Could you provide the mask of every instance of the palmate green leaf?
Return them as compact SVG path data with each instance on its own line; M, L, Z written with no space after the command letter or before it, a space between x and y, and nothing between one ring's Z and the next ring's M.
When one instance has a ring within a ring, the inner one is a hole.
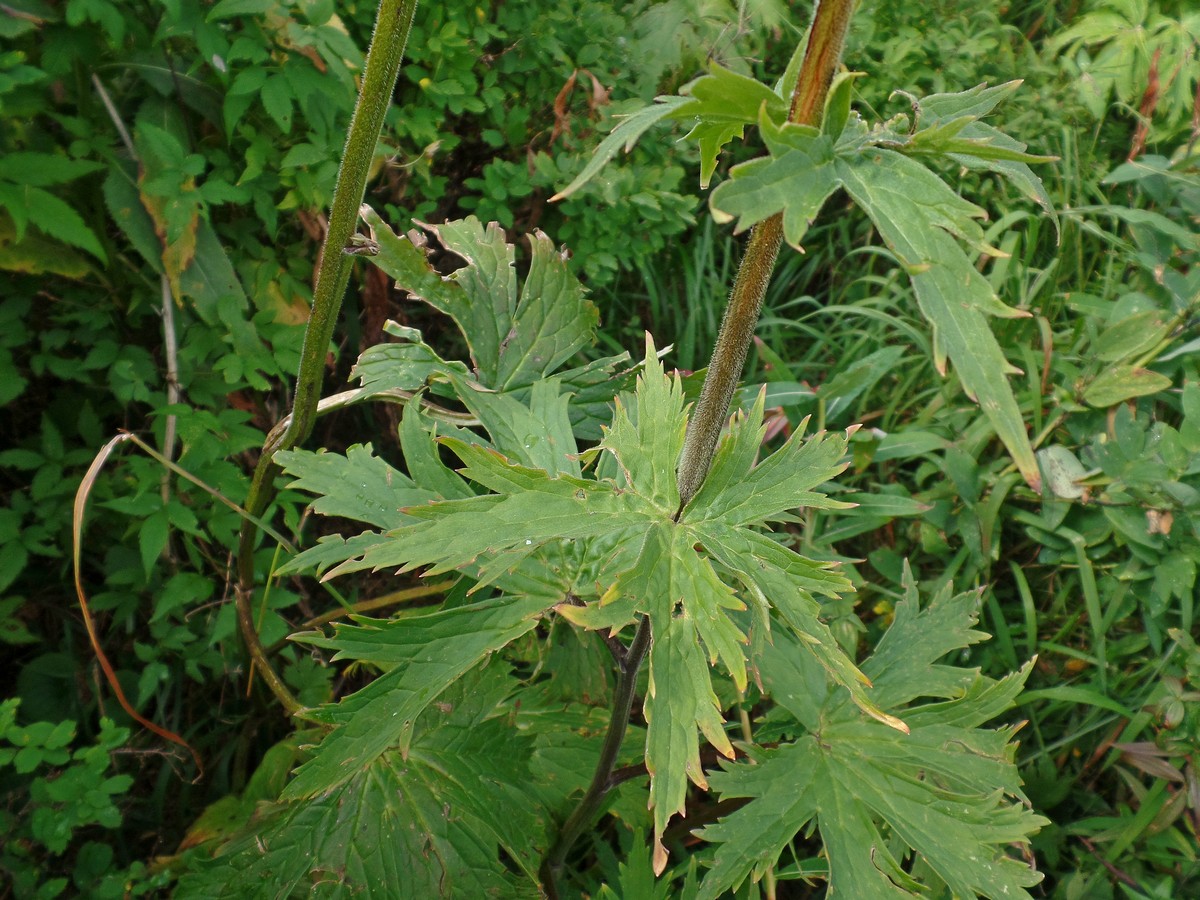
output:
M698 757L701 735L723 753L732 753L708 670L719 661L739 688L747 686L746 636L735 618L751 600L764 635L771 604L797 633L818 671L845 685L862 708L895 727L904 726L878 709L866 692L867 680L841 651L821 616L814 594L835 596L850 584L828 566L807 560L752 528L766 521L787 520L797 507L841 507L814 490L844 469L845 436L795 434L781 449L755 465L762 438L763 395L747 416L739 417L720 446L710 481L677 520L679 496L675 472L687 424L680 380L667 377L650 341L634 395L621 398L599 445L584 458L603 457L591 479L577 473L562 397L552 379L528 394L528 409L516 412L516 398L480 394L470 400L480 417L505 442L519 441L525 415L551 421L546 435L561 434L564 445L543 456L521 446L524 463L494 449L456 438L439 439L463 464L457 474L489 493L403 508L416 521L379 536L359 536L367 550L330 571L326 577L363 568L425 568L427 575L463 570L482 586L493 582L507 592L526 594L534 618L552 604L566 618L585 627L619 629L645 614L651 617L650 688L645 703L657 868L667 863L661 838L670 817L681 809L688 782L704 783ZM401 739L402 732L377 724L402 702L419 705L428 698L405 699L410 677L392 671L339 706L315 715L345 724L326 741L333 746L301 771L295 790L309 793L337 777L336 760L368 758ZM445 647L451 659L475 659L533 624L526 617L471 638L471 654ZM471 635L474 623L511 607L481 607L464 613L460 628ZM374 632L339 632L335 645L347 654L353 641L373 646ZM442 650L425 640L430 652L418 655L404 671L442 659ZM431 679L435 693L453 673L444 664ZM308 550L325 562L345 548ZM415 620L407 619L398 635L409 635ZM386 661L375 652L367 658L382 666Z
M829 498L812 489L834 478L848 467L845 438L824 433L805 440L806 420L802 421L782 447L757 465L753 464L766 430L762 423L766 391L761 391L749 415L738 413L728 439L719 446L707 478L681 517L681 521L718 521L727 526L740 526L755 523L790 520L787 512L801 507L845 510L849 505Z
M911 730L907 735L857 716L844 690L832 689L809 655L798 652L794 637L779 635L759 662L765 688L808 732L798 740L777 750L751 751L751 764L723 764L723 772L710 774L711 785L724 799L749 798L749 803L700 834L719 845L699 896L713 900L751 875L757 880L772 867L786 844L815 820L829 859L830 895L868 899L924 896L932 885L920 885L906 872L896 854L900 846L911 849L955 897L1024 898L1042 876L1005 852L1010 844L1023 843L1047 821L1027 808L1014 762L1013 727L986 730L978 727L1013 705L1031 667L997 681L936 661L984 637L972 629L978 615L978 593L950 596L948 588L922 610L909 572L905 594L891 628L863 669L875 681L875 696L888 708L902 713ZM904 706L921 697L935 698L935 702Z
M613 485L562 475L551 477L543 470L517 465L495 451L452 439L441 439L466 464L459 474L497 493L407 508L405 513L423 521L392 531L385 540L360 558L340 566L329 577L358 569L403 567L404 572L422 566L431 566L428 575L469 567L483 559L506 562L495 571L506 571L547 544L603 536L646 521L632 508L628 496L616 490Z
M528 391L528 403L523 403L510 393L498 393L482 390L464 379L454 378L453 382L460 399L488 431L495 449L516 462L556 474L580 475L576 444L569 415L568 395L563 392L558 378L539 379Z
M268 900L300 894L326 898L357 897L377 898L450 896L513 898L539 898L535 869L545 842L545 817L521 787L536 776L529 766L534 742L515 727L497 706L515 686L515 680L497 666L489 666L449 691L417 723L406 753L389 749L320 796L309 800L288 800L262 807L248 829L179 883L175 896L183 898L260 898ZM518 864L516 873L506 865L505 858Z
M567 253L557 250L550 238L539 230L530 236L531 258L514 317L500 344L495 387L501 391L532 384L557 369L582 349L593 343L600 316L597 307L585 298L585 289L569 269ZM482 302L477 294L472 300Z
M721 581L709 560L694 549L700 533L688 528L673 527L665 522L652 526L645 534L637 559L629 570L621 574L601 599L601 603L621 596L633 598L640 609L650 613L653 625L664 629L674 616L692 623L696 633L702 641L712 664L720 657L739 689L745 689L747 682L744 653L740 645L746 642L744 635L723 610L741 611L745 607L732 588Z
M821 618L821 607L811 594L816 593L836 596L836 591L850 588L844 578L821 568L763 535L746 530L720 530L711 524L702 531L714 557L735 573L748 592L757 597L762 607L772 606L800 640L804 649L834 683L843 687L863 712L889 727L904 731L908 728L903 721L883 711L868 692L871 682L842 651L830 629Z
M549 603L537 597L503 597L434 613L384 622L358 618L355 625L337 625L332 639L315 634L294 638L337 652L335 659L351 658L387 669L375 682L335 704L307 712L309 718L338 726L320 744L311 760L300 767L282 796L286 799L310 798L331 790L358 775L391 748L407 749L415 720L441 693L483 659L534 627Z
M524 285L518 295L513 246L507 243L500 225L491 222L486 228L475 217L428 227L446 249L465 260L466 265L444 279L429 264L422 247L396 234L368 207L363 214L379 247L379 254L366 258L397 280L397 285L452 318L466 339L479 382L493 390L511 390L527 386L555 370L593 340L599 314L561 255L546 236L538 231L531 239L531 265Z

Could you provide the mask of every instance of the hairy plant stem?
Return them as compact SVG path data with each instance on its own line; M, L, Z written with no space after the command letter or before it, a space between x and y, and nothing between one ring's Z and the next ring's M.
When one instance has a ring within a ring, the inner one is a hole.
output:
M284 432L265 443L253 477L246 504L251 516L260 517L275 495L274 481L281 469L273 462L276 451L296 446L311 434L320 399L326 357L349 278L352 259L343 252L355 231L374 151L393 93L416 6L416 0L381 0L358 98L353 113L334 192L326 234L317 271L313 305L302 346L300 365L290 420ZM236 604L239 627L253 664L288 714L293 714L302 707L270 665L255 626L251 606L254 578L253 552L258 529L251 520L245 520L239 536Z
M782 214L775 214L753 228L734 283L698 402L691 416L678 469L681 511L696 494L708 473L750 345L782 239ZM789 121L799 124L819 126L829 88L838 67L855 0L820 0L816 9L789 112Z
M782 240L782 215L776 215L756 225L737 273L699 401L690 421L678 469L678 478L681 501L676 520L702 484L708 472L749 347ZM563 825L539 871L543 889L551 900L559 898L558 881L571 847L595 818L608 791L620 781L614 779L614 765L628 725L638 672L651 642L650 617L643 615L632 643L624 654L614 653L620 673L608 731L590 787ZM798 124L819 125L831 81L837 69L856 0L819 0L790 107L789 120Z
M649 617L643 614L630 645L622 657L617 687L613 702L609 726L591 784L576 807L561 827L556 841L545 857L539 871L542 886L550 900L559 898L558 881L564 867L566 856L585 829L591 825L607 793L615 785L612 778L621 745L624 739L630 717L638 673L650 645L651 629Z

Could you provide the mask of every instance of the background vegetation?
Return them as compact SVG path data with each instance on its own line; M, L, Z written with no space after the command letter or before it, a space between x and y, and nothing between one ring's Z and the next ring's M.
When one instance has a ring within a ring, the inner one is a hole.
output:
M0 387L4 505L0 512L0 667L6 694L0 721L0 892L26 897L144 895L170 886L205 841L223 835L279 790L301 743L243 661L229 591L238 514L148 456L125 449L94 486L83 563L102 640L133 707L188 739L207 763L202 780L187 757L134 724L112 700L83 630L69 575L72 496L96 451L120 427L132 430L217 494L241 503L258 446L286 407L331 187L375 4L324 0L9 0L0 11ZM812 414L821 428L862 423L836 496L861 505L811 516L794 537L806 556L841 560L860 592L826 612L844 648L864 658L892 619L906 559L923 590L984 588L984 628L994 636L954 661L999 677L1038 657L1017 711L1020 772L1033 807L1053 823L1034 838L1043 896L1169 898L1200 892L1200 654L1193 640L1200 539L1200 93L1200 16L1182 2L894 5L867 1L856 16L845 61L865 77L854 103L880 118L909 111L905 97L870 93L898 85L916 95L1025 78L1001 112L1004 129L1059 162L1041 167L1061 228L1001 182L970 171L943 173L990 210L989 253L977 265L1005 302L1030 314L994 326L1010 362L1024 373L1013 380L1048 489L1039 497L1024 485L978 408L939 367L910 289L860 212L828 209L773 279L746 384L765 384L773 437ZM600 352L638 351L644 329L676 347L666 362L688 371L704 366L741 242L710 220L697 192L698 162L688 144L648 140L563 204L546 201L581 169L616 115L696 76L709 58L767 80L779 76L802 24L773 2L449 3L420 7L368 199L396 229L473 213L517 236L539 228L567 247L601 314ZM280 641L339 606L308 580L266 581L276 549L263 545L260 631L301 702L313 705L362 686L364 674ZM450 359L460 338L371 269L352 286L327 372L327 393L343 388L359 351L380 341L387 318L414 325ZM597 833L584 889L636 897L637 818ZM395 456L398 414L350 410L321 419L311 444L336 450L364 440ZM310 546L330 524L309 520L301 493L282 492L269 516L293 542ZM362 574L338 583L351 602L413 603L409 581ZM821 896L817 845L797 841L787 896Z

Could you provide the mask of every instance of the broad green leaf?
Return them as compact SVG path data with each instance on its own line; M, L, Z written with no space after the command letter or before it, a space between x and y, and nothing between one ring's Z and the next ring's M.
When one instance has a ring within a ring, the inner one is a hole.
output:
M986 218L985 211L956 194L940 177L923 165L887 148L865 148L863 153L838 158L836 175L855 201L872 219L901 261L910 271L934 262L929 257L928 236L941 229L977 248L983 245L983 232L976 220Z
M1082 499L1087 493L1087 488L1078 483L1087 476L1087 471L1074 453L1066 447L1056 444L1037 450L1037 458L1046 477L1046 483L1054 497L1069 499Z
M862 72L840 72L835 75L828 92L821 122L821 132L829 137L834 143L838 141L850 117L851 111L851 98L854 80L866 75Z
M208 14L208 20L211 21L239 16L259 15L270 11L275 8L274 0L220 0Z
M708 72L684 87L681 92L688 100L672 111L672 117L683 120L693 116L703 122L740 122L744 124L757 123L763 110L772 122L778 123L787 119L788 101L767 86L750 77L741 75L715 63L710 63Z
M379 253L369 259L387 274L396 280L397 286L440 311L457 319L456 315L466 304L462 288L453 281L442 278L429 264L424 251L424 237L414 233L411 237L397 235L371 207L364 206L362 216L379 248Z
M162 273L162 246L155 232L154 221L141 203L137 182L136 166L131 162L127 165L116 161L111 167L102 188L106 206L111 217L131 244L154 271Z
M287 78L282 75L272 75L264 84L259 93L259 97L267 113L283 133L287 134L291 132L294 94Z
M104 263L108 259L96 236L77 211L62 199L38 187L0 182L0 207L7 209L13 219L18 243L24 236L26 224L31 224L43 233L64 243L84 250Z
M336 625L334 638L306 635L295 638L336 652L335 659L349 658L366 661L386 669L374 682L336 704L308 712L313 719L339 725L321 743L310 761L301 766L283 794L284 799L310 798L337 787L358 776L390 748L408 748L415 719L451 684L484 658L534 628L548 604L542 597L502 597L470 605L391 621L356 620L356 625Z
M398 287L411 293L453 319L466 339L480 380L489 387L495 384L501 344L512 325L517 306L517 288L513 247L507 243L498 224L493 222L485 228L476 218L429 227L445 248L463 259L466 264L446 280L438 275L424 257L423 247L415 246L411 240L399 237L377 216L365 215L381 251L368 259L396 279Z
M222 301L229 302L238 309L244 310L250 305L238 276L212 225L201 217L196 224L194 254L189 264L179 275L179 287L182 297L190 299L200 315L210 322L216 322L221 320L219 311Z
M1173 383L1169 377L1148 369L1127 365L1118 365L1104 370L1084 389L1083 396L1084 401L1095 408L1107 408L1135 397L1152 395L1170 388Z
M82 279L93 271L92 264L80 253L75 252L58 241L28 232L18 241L11 216L0 214L0 270L20 272L32 275L57 274L72 279ZM0 366L0 381L17 381L16 368L11 366ZM0 387L0 405L4 405L15 397L5 387Z
M316 798L287 800L261 807L249 828L181 881L175 895L182 898L279 898L298 892L313 896L382 898L452 896L538 898L536 866L545 841L537 809L521 786L535 777L530 768L532 744L496 707L514 681L489 676L495 667L490 667L446 695L444 703L422 715L406 753L389 749ZM520 871L511 871L505 858L515 862Z
M772 121L784 121L787 116L787 104L778 94L756 80L736 73L710 62L709 72L683 88L682 92L688 99L670 113L671 118L695 122L686 137L698 141L701 160L700 188L707 188L715 169L718 156L722 147L735 137L742 138L746 125L756 123L761 113Z
M644 832L639 830L634 833L630 848L623 861L618 864L619 878L614 887L610 887L610 883L603 884L596 896L598 900L663 900L694 900L694 883L690 893L686 886L683 894L678 892L670 875L662 880L656 879L653 868L653 858L651 850L646 846ZM695 863L694 859L691 864L694 870Z
M698 121L685 136L685 139L696 140L700 153L700 189L707 189L714 174L721 149L734 138L743 138L746 123L741 121L714 122Z
M552 197L551 202L567 198L588 182L622 149L628 154L640 138L651 126L669 116L682 105L687 102L687 98L675 96L661 96L655 98L655 103L622 117L620 121L598 146L591 160L571 183Z
M912 732L906 735L857 716L844 691L829 692L823 672L787 638L767 647L760 668L766 689L808 730L801 738L776 750L752 750L750 763L722 763L723 772L708 774L713 788L723 799L748 798L749 802L700 834L719 845L699 896L713 900L751 876L757 880L772 868L786 844L815 821L829 858L829 894L870 900L924 896L932 884L920 885L899 864L905 847L957 897L1026 898L1042 876L1006 853L1009 845L1023 843L1048 821L1028 810L1014 762L1013 727L985 730L978 727L1013 705L1031 667L997 681L937 661L983 637L972 629L977 617L978 594L941 595L921 611L909 573L906 595L883 642L862 668L874 678L874 695L908 722ZM921 697L934 697L936 702L904 707Z
M1151 309L1122 318L1102 331L1093 342L1096 358L1105 362L1122 362L1129 361L1151 350L1171 332L1171 326L1163 312Z
M291 487L319 495L310 508L323 515L344 517L369 524L382 529L396 528L413 520L401 512L402 507L426 503L437 499L437 494L416 485L407 475L398 471L373 454L372 446L352 445L344 455L325 451L311 452L302 450L282 451L276 454L276 460L288 474L294 477Z

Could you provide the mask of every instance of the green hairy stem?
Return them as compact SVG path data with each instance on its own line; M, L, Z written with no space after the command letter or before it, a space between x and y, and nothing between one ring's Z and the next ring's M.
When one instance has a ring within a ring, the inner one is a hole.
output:
M708 472L745 359L782 240L782 214L767 219L753 229L734 284L699 401L690 421L678 470L681 510L698 490ZM572 845L595 818L610 787L620 745L628 725L636 676L650 643L649 619L643 616L630 648L621 662L621 673L608 733L591 785L563 826L540 871L543 888L551 899L559 897L557 881ZM788 118L799 124L818 125L823 111L828 90L838 67L855 0L821 0L816 9Z
M381 0L358 98L353 113L334 192L326 235L317 272L313 306L303 341L299 371L290 420L282 433L267 440L254 473L246 505L251 516L261 516L275 495L274 481L281 469L273 462L276 451L292 448L308 437L313 428L322 389L325 361L350 274L352 258L343 252L354 234L374 152L393 93L416 8L416 0ZM271 667L254 625L251 602L254 580L253 552L258 527L247 519L241 528L238 552L238 587L236 599L239 626L254 666L289 715L302 707Z
M681 510L694 496L707 476L745 360L782 240L782 214L777 214L754 226L738 271L699 399L691 417L678 469ZM789 120L797 124L819 126L828 90L839 65L855 0L821 0L816 8L800 72L792 98Z

